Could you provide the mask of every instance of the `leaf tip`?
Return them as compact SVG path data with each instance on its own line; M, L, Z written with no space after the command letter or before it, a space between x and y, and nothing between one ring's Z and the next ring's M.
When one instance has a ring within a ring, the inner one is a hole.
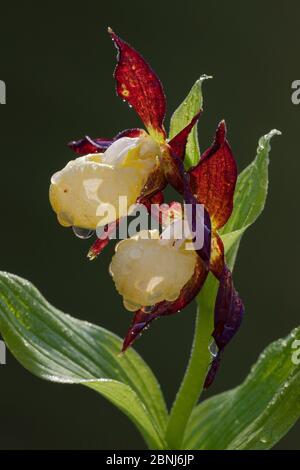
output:
M208 75L205 74L201 75L199 79L196 81L201 84L202 84L202 82L209 79L213 79L213 76L212 75Z
M280 131L276 129L272 129L270 132L262 136L259 140L259 146L258 144L259 149L262 149L267 148L269 151L270 149L270 142L273 137L273 136L278 135L278 136L282 135L281 131Z

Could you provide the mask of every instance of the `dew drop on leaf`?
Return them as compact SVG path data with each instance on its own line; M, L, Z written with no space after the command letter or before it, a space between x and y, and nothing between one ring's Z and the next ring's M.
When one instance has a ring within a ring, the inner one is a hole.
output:
M262 437L260 440L260 441L262 444L266 444L268 440L267 439L266 437Z

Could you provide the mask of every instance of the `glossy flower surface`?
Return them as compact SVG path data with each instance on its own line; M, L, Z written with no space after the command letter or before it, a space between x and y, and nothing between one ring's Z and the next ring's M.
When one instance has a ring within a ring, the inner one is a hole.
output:
M151 312L151 307L161 301L174 301L178 298L183 287L193 277L197 262L197 254L193 251L185 250L184 246L176 248L172 240L162 240L157 230L150 231L142 231L129 239L124 240L118 243L115 254L110 265L110 271L116 285L117 290L123 297L124 301L124 305L128 310L135 311L143 307L146 312L149 305L148 312Z
M95 229L99 226L107 224L128 214L130 206L134 204L145 186L149 177L157 169L160 150L159 147L151 137L144 136L136 138L123 137L116 141L103 153L90 154L71 161L60 171L52 176L50 190L50 201L60 223L65 226L75 226L88 229ZM116 216L105 209L110 206L115 209ZM118 200L122 196L122 201Z

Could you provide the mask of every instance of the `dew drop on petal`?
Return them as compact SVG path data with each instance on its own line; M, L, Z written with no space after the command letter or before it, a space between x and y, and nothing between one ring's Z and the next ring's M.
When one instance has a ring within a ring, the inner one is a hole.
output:
M219 350L217 345L215 341L216 340L212 340L212 341L209 345L209 350L211 354L214 358L217 357L218 353Z
M144 308L142 309L144 313L152 313L153 309L154 311L155 306L144 306L146 307L142 307Z
M88 239L93 236L94 232L94 230L86 229L78 227L73 226L72 228L74 233L76 236L77 237L81 239Z

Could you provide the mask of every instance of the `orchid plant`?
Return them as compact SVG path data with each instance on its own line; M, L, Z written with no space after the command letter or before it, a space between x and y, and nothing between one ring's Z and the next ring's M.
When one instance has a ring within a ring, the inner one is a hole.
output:
M137 128L123 131L111 139L86 137L68 144L77 156L51 178L50 201L60 224L65 227L71 227L80 238L97 237L88 254L91 260L97 258L110 241L112 234L129 215L136 204L143 204L159 224L159 230L143 230L118 243L109 270L116 287L133 318L123 341L107 330L66 315L51 306L30 283L12 274L0 273L0 330L12 354L31 372L47 380L66 383L79 383L97 391L122 410L135 423L150 449L270 449L288 431L300 415L300 361L293 360L293 348L300 335L300 329L295 329L286 339L277 341L265 350L243 385L197 404L202 391L213 384L225 349L240 327L244 312L244 305L233 283L232 272L242 236L262 212L267 195L270 140L278 131L274 130L260 139L255 160L238 177L236 162L228 142L225 120L219 123L212 145L201 156L197 135L197 125L202 112L202 82L209 77L204 75L195 83L188 95L172 116L168 137L164 125L166 99L161 82L142 56L109 28L109 33L119 52L115 72L117 94L135 110L143 122L146 130ZM144 330L156 319L180 312L196 298L197 306L195 333L188 366L174 402L169 412L159 385L150 368L131 347ZM179 223L187 222L194 236L199 226L197 205L204 207L201 222L203 242L199 248L192 235L177 243L174 228ZM170 184L178 193L178 201L164 202L164 189ZM189 217L184 210L187 204L193 208ZM166 241L160 232L174 234ZM125 195L125 205L119 201ZM188 242L193 248L186 250Z

